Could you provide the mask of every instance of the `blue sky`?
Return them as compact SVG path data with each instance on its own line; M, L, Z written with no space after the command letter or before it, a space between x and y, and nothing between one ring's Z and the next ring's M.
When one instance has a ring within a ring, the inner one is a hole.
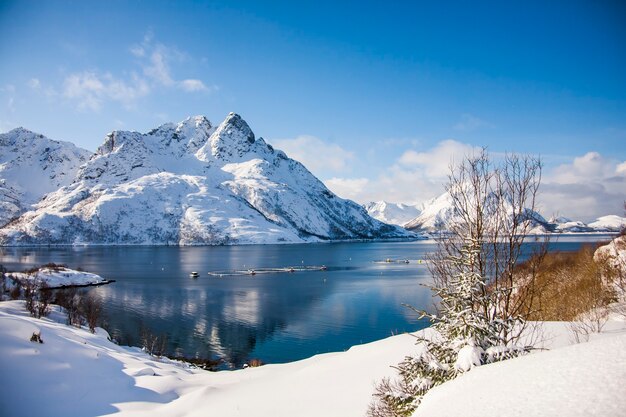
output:
M587 219L608 213L623 214L619 204L626 196L626 6L618 1L573 2L364 2L261 2L73 1L0 1L0 8L0 132L21 126L94 151L109 130L120 129L146 131L166 121L179 121L190 115L203 114L217 124L232 110L242 115L256 133L301 161L338 194L361 202L382 199L417 203L439 194L449 160L481 145L496 153L508 151L541 154L545 161L543 211Z

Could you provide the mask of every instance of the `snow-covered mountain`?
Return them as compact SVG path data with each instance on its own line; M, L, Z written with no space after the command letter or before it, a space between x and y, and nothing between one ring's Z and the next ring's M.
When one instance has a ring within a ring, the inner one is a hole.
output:
M409 230L422 231L429 232L442 231L446 229L446 224L454 217L454 212L450 195L446 192L440 196L427 201L423 204L420 214L413 219L405 223L404 227Z
M547 220L538 212L527 209L525 215L529 225L529 234L557 233L611 232L619 232L622 228L626 227L626 218L614 215L600 217L596 221L586 224L580 221L574 221L565 217L553 217ZM418 232L428 232L445 231L449 222L453 221L454 215L453 204L450 196L447 192L426 202L421 207L421 213L413 219L403 224L406 229Z
M47 195L30 211L0 230L0 243L6 245L49 244L169 244L175 245L298 242L330 240L410 237L411 233L399 227L385 224L370 217L364 208L353 202L339 198L331 192L301 164L255 136L245 121L232 112L216 129L204 116L191 117L178 124L165 124L147 133L117 131L110 133L89 161L80 168L73 182Z
M581 221L575 221L570 219L566 217L559 216L550 218L549 222L551 226L552 231L562 233L573 233L592 232L595 230L591 227L590 227Z
M618 232L625 228L626 228L626 217L622 217L615 215L608 215L597 218L594 222L590 222L587 226L597 231Z
M37 202L46 194L68 185L72 182L80 166L88 160L91 152L81 149L70 143L52 140L41 135L22 128L17 128L0 135L0 227L30 208L32 204Z
M377 202L371 202L364 205L364 207L370 216L385 223L403 226L409 221L413 219L419 215L421 211L418 206L399 203L392 203L384 201L379 201Z

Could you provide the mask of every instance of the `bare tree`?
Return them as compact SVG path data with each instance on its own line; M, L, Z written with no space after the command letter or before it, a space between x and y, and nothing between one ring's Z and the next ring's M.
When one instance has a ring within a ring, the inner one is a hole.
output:
M528 299L533 297L535 292L533 271L525 277L520 277L515 268L522 254L522 246L535 222L536 199L541 179L541 161L536 157L507 154L501 164L494 165L484 148L478 155L468 157L459 165L451 168L446 189L452 201L455 215L447 225L449 233L438 239L438 250L431 259L430 268L436 287L446 287L452 278L467 266L449 261L459 257L468 239L479 243L471 269L482 277L483 283L480 289L482 301L475 308L480 309L488 321L501 324L503 342L508 343L517 340L525 330L525 319L527 315ZM546 240L535 246L536 260L541 260L547 246ZM511 320L516 320L516 326L511 326Z
M429 269L435 281L431 288L439 300L437 315L415 309L424 317L429 318L438 335L435 339L417 338L423 352L416 357L408 357L398 365L398 379L384 380L378 385L368 414L375 417L410 416L429 389L479 365L509 358L527 351L528 347L519 344L521 336L525 331L528 308L527 298L535 294L532 283L533 274L520 278L515 267L522 253L522 246L534 222L536 199L541 176L541 161L531 156L506 155L501 163L494 165L484 148L476 155L466 157L459 166L452 166L446 189L452 202L454 215L446 226L447 232L438 237L438 249L430 258Z

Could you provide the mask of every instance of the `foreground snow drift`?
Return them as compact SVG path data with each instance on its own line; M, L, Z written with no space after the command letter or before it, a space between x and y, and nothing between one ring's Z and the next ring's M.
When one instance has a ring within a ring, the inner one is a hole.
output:
M413 416L417 417L458 416L470 417L499 416L592 416L617 417L626 415L626 397L623 383L626 379L626 333L622 332L615 334L604 334L589 342L479 367L460 377L431 390Z
M100 329L95 334L52 321L65 319L56 311L49 319L38 320L27 316L20 301L0 302L0 383L3 388L0 398L0 416L91 416L115 413L126 416L321 416L336 417L364 416L376 381L395 372L391 367L417 349L411 336L403 335L352 348L346 352L320 355L293 363L214 373L192 369L169 361L159 361L134 348L120 347L108 341L106 332ZM479 415L483 416L520 415L617 415L626 408L626 402L620 382L626 378L626 333L622 330L624 323L611 322L605 328L608 332L590 343L535 354L510 361L481 367L450 383L442 385L427 395L417 415ZM553 347L569 343L567 325L562 323L546 323L545 330L548 346ZM41 332L42 344L28 341L33 332Z
M101 415L121 411L121 415L138 416L313 416L363 416L370 400L374 382L383 376L393 374L392 365L414 350L412 337L403 335L366 345L354 347L347 352L326 354L293 363L214 373L186 368L178 364L161 362L134 348L120 347L108 341L106 333L100 329L94 336L87 331L56 323L48 319L38 320L27 316L21 301L0 303L0 382L3 388L0 398L0 416L80 416ZM29 342L32 333L40 331L44 344Z

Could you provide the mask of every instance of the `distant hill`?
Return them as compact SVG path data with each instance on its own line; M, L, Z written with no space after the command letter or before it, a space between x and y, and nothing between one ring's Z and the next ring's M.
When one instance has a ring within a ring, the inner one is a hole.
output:
M404 205L384 202L380 203L371 203L365 206L370 214L382 221L398 225L415 232L433 232L446 230L447 224L455 218L451 199L448 193L444 193L438 197L429 200L420 206L409 206L420 212L416 216L408 220L400 216L394 217L395 209ZM581 221L575 221L565 217L554 217L547 220L536 211L526 210L526 218L530 223L530 234L556 233L618 232L626 226L626 218L615 215L603 216L594 221L587 224Z

